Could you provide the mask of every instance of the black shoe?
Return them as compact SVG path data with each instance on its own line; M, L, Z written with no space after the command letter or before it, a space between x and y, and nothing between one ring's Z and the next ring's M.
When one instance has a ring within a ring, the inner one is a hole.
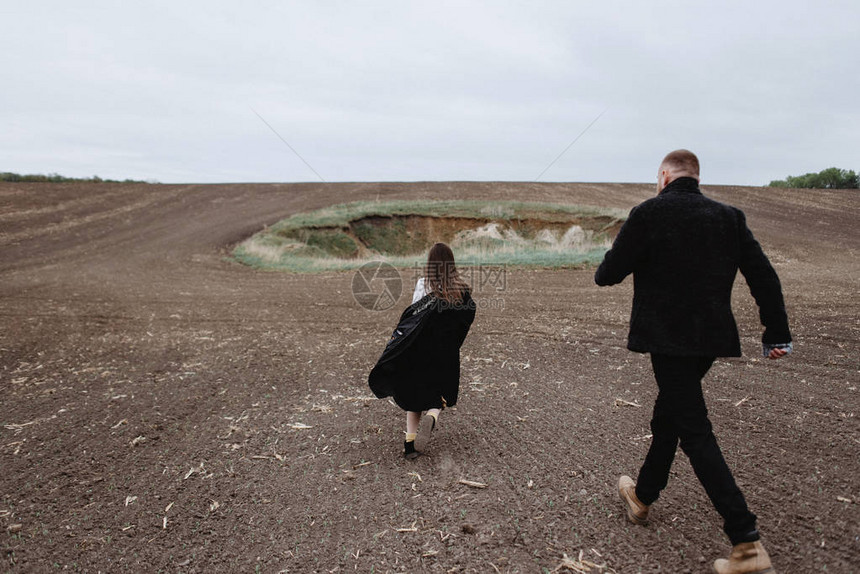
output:
M404 457L409 460L412 460L418 457L420 454L415 448L415 441L404 441Z

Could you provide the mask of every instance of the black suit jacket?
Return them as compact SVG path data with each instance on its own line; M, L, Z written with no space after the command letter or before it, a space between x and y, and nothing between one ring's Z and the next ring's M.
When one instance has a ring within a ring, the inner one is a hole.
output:
M732 286L738 269L743 274L759 307L761 321L765 328L763 342L769 344L790 343L791 339L780 282L776 273L746 224L742 210L712 200L702 195L695 178L683 177L672 182L657 196L644 202L633 209L595 274L595 282L600 286L620 283L629 274L633 273L634 291L628 346L629 350L680 356L741 356L737 327L731 309Z

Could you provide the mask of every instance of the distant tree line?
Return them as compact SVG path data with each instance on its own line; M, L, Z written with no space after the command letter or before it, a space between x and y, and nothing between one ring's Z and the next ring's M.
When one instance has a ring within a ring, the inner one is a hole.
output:
M100 183L104 182L109 183L158 183L154 181L146 181L129 179L121 180L103 179L96 175L89 178L76 178L66 177L55 173L51 173L46 175L40 174L19 174L11 172L0 172L0 181L11 182L79 182Z
M770 182L769 186L773 187L794 188L846 189L856 189L860 188L860 176L852 170L846 170L833 167L817 173L808 173L804 175L796 176L789 176L782 180L775 180Z

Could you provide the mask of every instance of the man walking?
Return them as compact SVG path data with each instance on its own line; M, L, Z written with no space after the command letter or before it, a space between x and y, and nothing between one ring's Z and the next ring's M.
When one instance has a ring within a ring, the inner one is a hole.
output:
M741 356L739 336L731 308L732 286L738 269L743 274L760 311L760 319L765 328L762 340L764 355L775 360L792 351L791 338L779 278L747 226L741 210L706 198L699 189L699 159L690 151L677 149L663 158L658 175L658 195L634 208L594 276L599 286L616 285L632 272L634 280L634 294L627 348L634 352L649 353L659 391L651 422L652 442L635 484L629 476L621 476L618 487L629 518L635 524L646 524L649 509L667 484L669 473L679 441L697 476L724 521L724 530L734 546L728 559L717 560L713 567L719 574L774 573L769 556L760 543L754 514L749 510L716 441L708 418L701 383L716 357Z

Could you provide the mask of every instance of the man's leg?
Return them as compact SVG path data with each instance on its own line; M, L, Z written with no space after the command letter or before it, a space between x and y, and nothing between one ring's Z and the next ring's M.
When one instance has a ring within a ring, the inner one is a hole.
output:
M751 512L727 465L713 433L702 391L701 381L713 363L714 358L697 358L652 356L652 361L661 391L672 389L672 420L680 440L681 448L689 458L694 471L715 507L724 520L724 530L733 544L758 540L758 533L755 526L756 516Z
M652 441L648 452L638 475L635 492L638 499L645 505L650 505L658 499L660 493L667 485L669 474L675 455L679 440L678 436L671 419L673 399L670 388L665 391L661 388L658 393L650 425L652 432Z

